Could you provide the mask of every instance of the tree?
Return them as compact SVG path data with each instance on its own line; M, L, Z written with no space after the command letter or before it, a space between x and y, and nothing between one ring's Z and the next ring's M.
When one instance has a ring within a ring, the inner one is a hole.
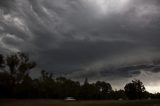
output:
M78 82L73 81L65 78L66 77L60 77L56 78L56 88L57 94L59 97L60 98L73 97L77 99L78 99L78 96L80 92L79 93L80 89L80 83Z
M155 94L152 94L146 91L145 92L145 88L143 84L140 80L133 80L132 82L125 85L124 90L113 91L111 86L110 84L103 81L98 81L95 83L89 83L87 78L86 77L83 85L82 85L78 82L68 79L64 77L60 77L53 79L53 75L43 70L41 72L41 77L40 77L36 79L32 79L29 74L32 69L36 66L35 62L30 61L29 57L26 54L22 53L15 53L15 54L4 56L0 54L0 98L46 98L63 99L67 97L72 97L78 99L84 100L113 99L124 99L128 98L133 100L133 99L154 98L160 98L160 94L159 93Z
M36 66L35 62L30 61L29 57L25 54L19 52L14 54L8 55L4 58L3 71L3 72L7 74L6 79L10 80L6 82L7 84L7 89L10 89L8 90L10 95L8 96L13 97L26 97L30 91L32 86L32 80L29 75L30 70L31 70Z
M142 99L144 96L145 88L143 84L140 80L132 80L132 82L125 85L124 90L125 88L125 92L128 98L132 100L137 99Z
M110 98L106 96L108 96L108 95L112 90L111 84L107 83L103 81L97 81L95 85L98 89L100 98L103 99Z
M88 78L86 76L84 83L84 85L89 85L88 80Z
M32 70L35 66L36 65L35 62L30 61L28 56L26 54L18 52L19 53L16 53L9 55L6 56L0 55L0 88L0 92L2 92L1 94L6 96L2 96L4 97L27 97L30 95L28 95L31 90L32 86L32 80L29 75L30 70Z
M6 97L5 98L9 97L10 93L10 84L9 86L10 79L9 74L5 72L0 72L0 98Z
M41 73L41 77L39 81L39 88L36 89L39 91L40 97L45 98L53 98L55 94L55 82L53 78L52 79L53 75L49 73L44 70L42 70Z
M4 68L4 58L2 54L0 54L0 68Z
M81 87L80 93L79 96L80 94L80 99L87 100L89 100L98 99L98 95L99 91L96 87L94 83L91 84L89 83L87 78L86 77L84 83Z
M114 93L112 98L117 100L121 100L121 99L125 100L127 98L125 92L126 91L119 89L121 90L116 90L112 93Z
M19 84L23 82L27 75L28 77L29 75L29 71L35 67L36 66L35 62L30 61L28 56L26 54L18 52L18 53L12 55L8 55L6 58L6 62L5 64L8 69L8 73L10 74L10 78L11 77L14 84Z

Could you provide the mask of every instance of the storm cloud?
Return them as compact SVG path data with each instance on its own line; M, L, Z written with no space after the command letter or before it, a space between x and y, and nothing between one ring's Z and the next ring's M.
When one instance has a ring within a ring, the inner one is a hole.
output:
M87 77L92 81L97 80L106 80L114 83L116 81L118 84L120 80L138 78L144 73L153 73L153 77L155 73L159 75L160 69L159 63L160 55L160 17L160 4L159 0L88 0L0 0L0 53L7 53L20 51L28 53L38 64L39 68L45 69L57 76L62 75L72 79L81 80ZM155 76L150 82L159 80L159 77ZM144 82L148 76L139 78Z

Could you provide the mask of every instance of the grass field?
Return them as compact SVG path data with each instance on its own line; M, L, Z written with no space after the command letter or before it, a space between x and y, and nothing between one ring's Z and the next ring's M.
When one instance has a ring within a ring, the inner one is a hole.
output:
M0 100L0 106L160 106L160 100L151 100L135 101L78 101L72 102L62 101L50 100L46 100L42 99L44 100Z

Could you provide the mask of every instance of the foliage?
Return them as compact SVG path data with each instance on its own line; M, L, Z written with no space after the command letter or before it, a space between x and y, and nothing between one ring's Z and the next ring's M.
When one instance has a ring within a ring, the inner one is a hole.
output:
M140 99L144 98L145 87L144 87L143 83L139 80L132 80L132 81L133 82L126 84L125 88L124 86L125 92L129 99Z
M123 90L114 91L112 88L111 84L103 81L98 81L95 83L89 83L87 78L85 79L84 84L80 84L80 82L75 81L62 77L53 78L53 75L44 70L41 71L41 75L38 79L33 79L30 77L30 73L36 65L36 63L31 61L27 55L23 53L16 53L14 54L8 55L6 56L0 55L0 98L48 98L59 99L63 99L67 97L73 97L78 100L96 100L117 99L115 100L122 99L134 99L155 98L160 98L160 94L159 93L155 94L148 93L145 89L144 85L143 84L140 80L134 80L130 83L126 84L126 85Z

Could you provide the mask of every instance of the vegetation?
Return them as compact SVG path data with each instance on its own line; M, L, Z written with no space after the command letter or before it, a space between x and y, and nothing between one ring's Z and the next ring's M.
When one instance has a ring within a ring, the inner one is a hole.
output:
M132 81L132 83L125 84L127 85L124 87L125 91L126 94L129 99L140 99L144 98L145 87L144 87L143 83L139 80L136 80Z
M36 63L31 61L27 55L23 53L17 53L15 54L5 56L1 55L0 56L0 98L18 98L25 99L38 98L63 99L67 97L73 97L78 100L109 100L128 99L135 100L135 99L160 98L160 94L152 94L147 92L143 84L140 80L134 80L130 83L126 84L126 85L123 90L114 91L112 88L111 84L103 81L98 81L95 83L89 83L87 78L85 79L84 84L81 85L79 82L73 81L69 79L62 77L53 78L52 74L47 72L44 70L41 71L41 77L36 79L32 79L29 74L33 69L36 65Z

